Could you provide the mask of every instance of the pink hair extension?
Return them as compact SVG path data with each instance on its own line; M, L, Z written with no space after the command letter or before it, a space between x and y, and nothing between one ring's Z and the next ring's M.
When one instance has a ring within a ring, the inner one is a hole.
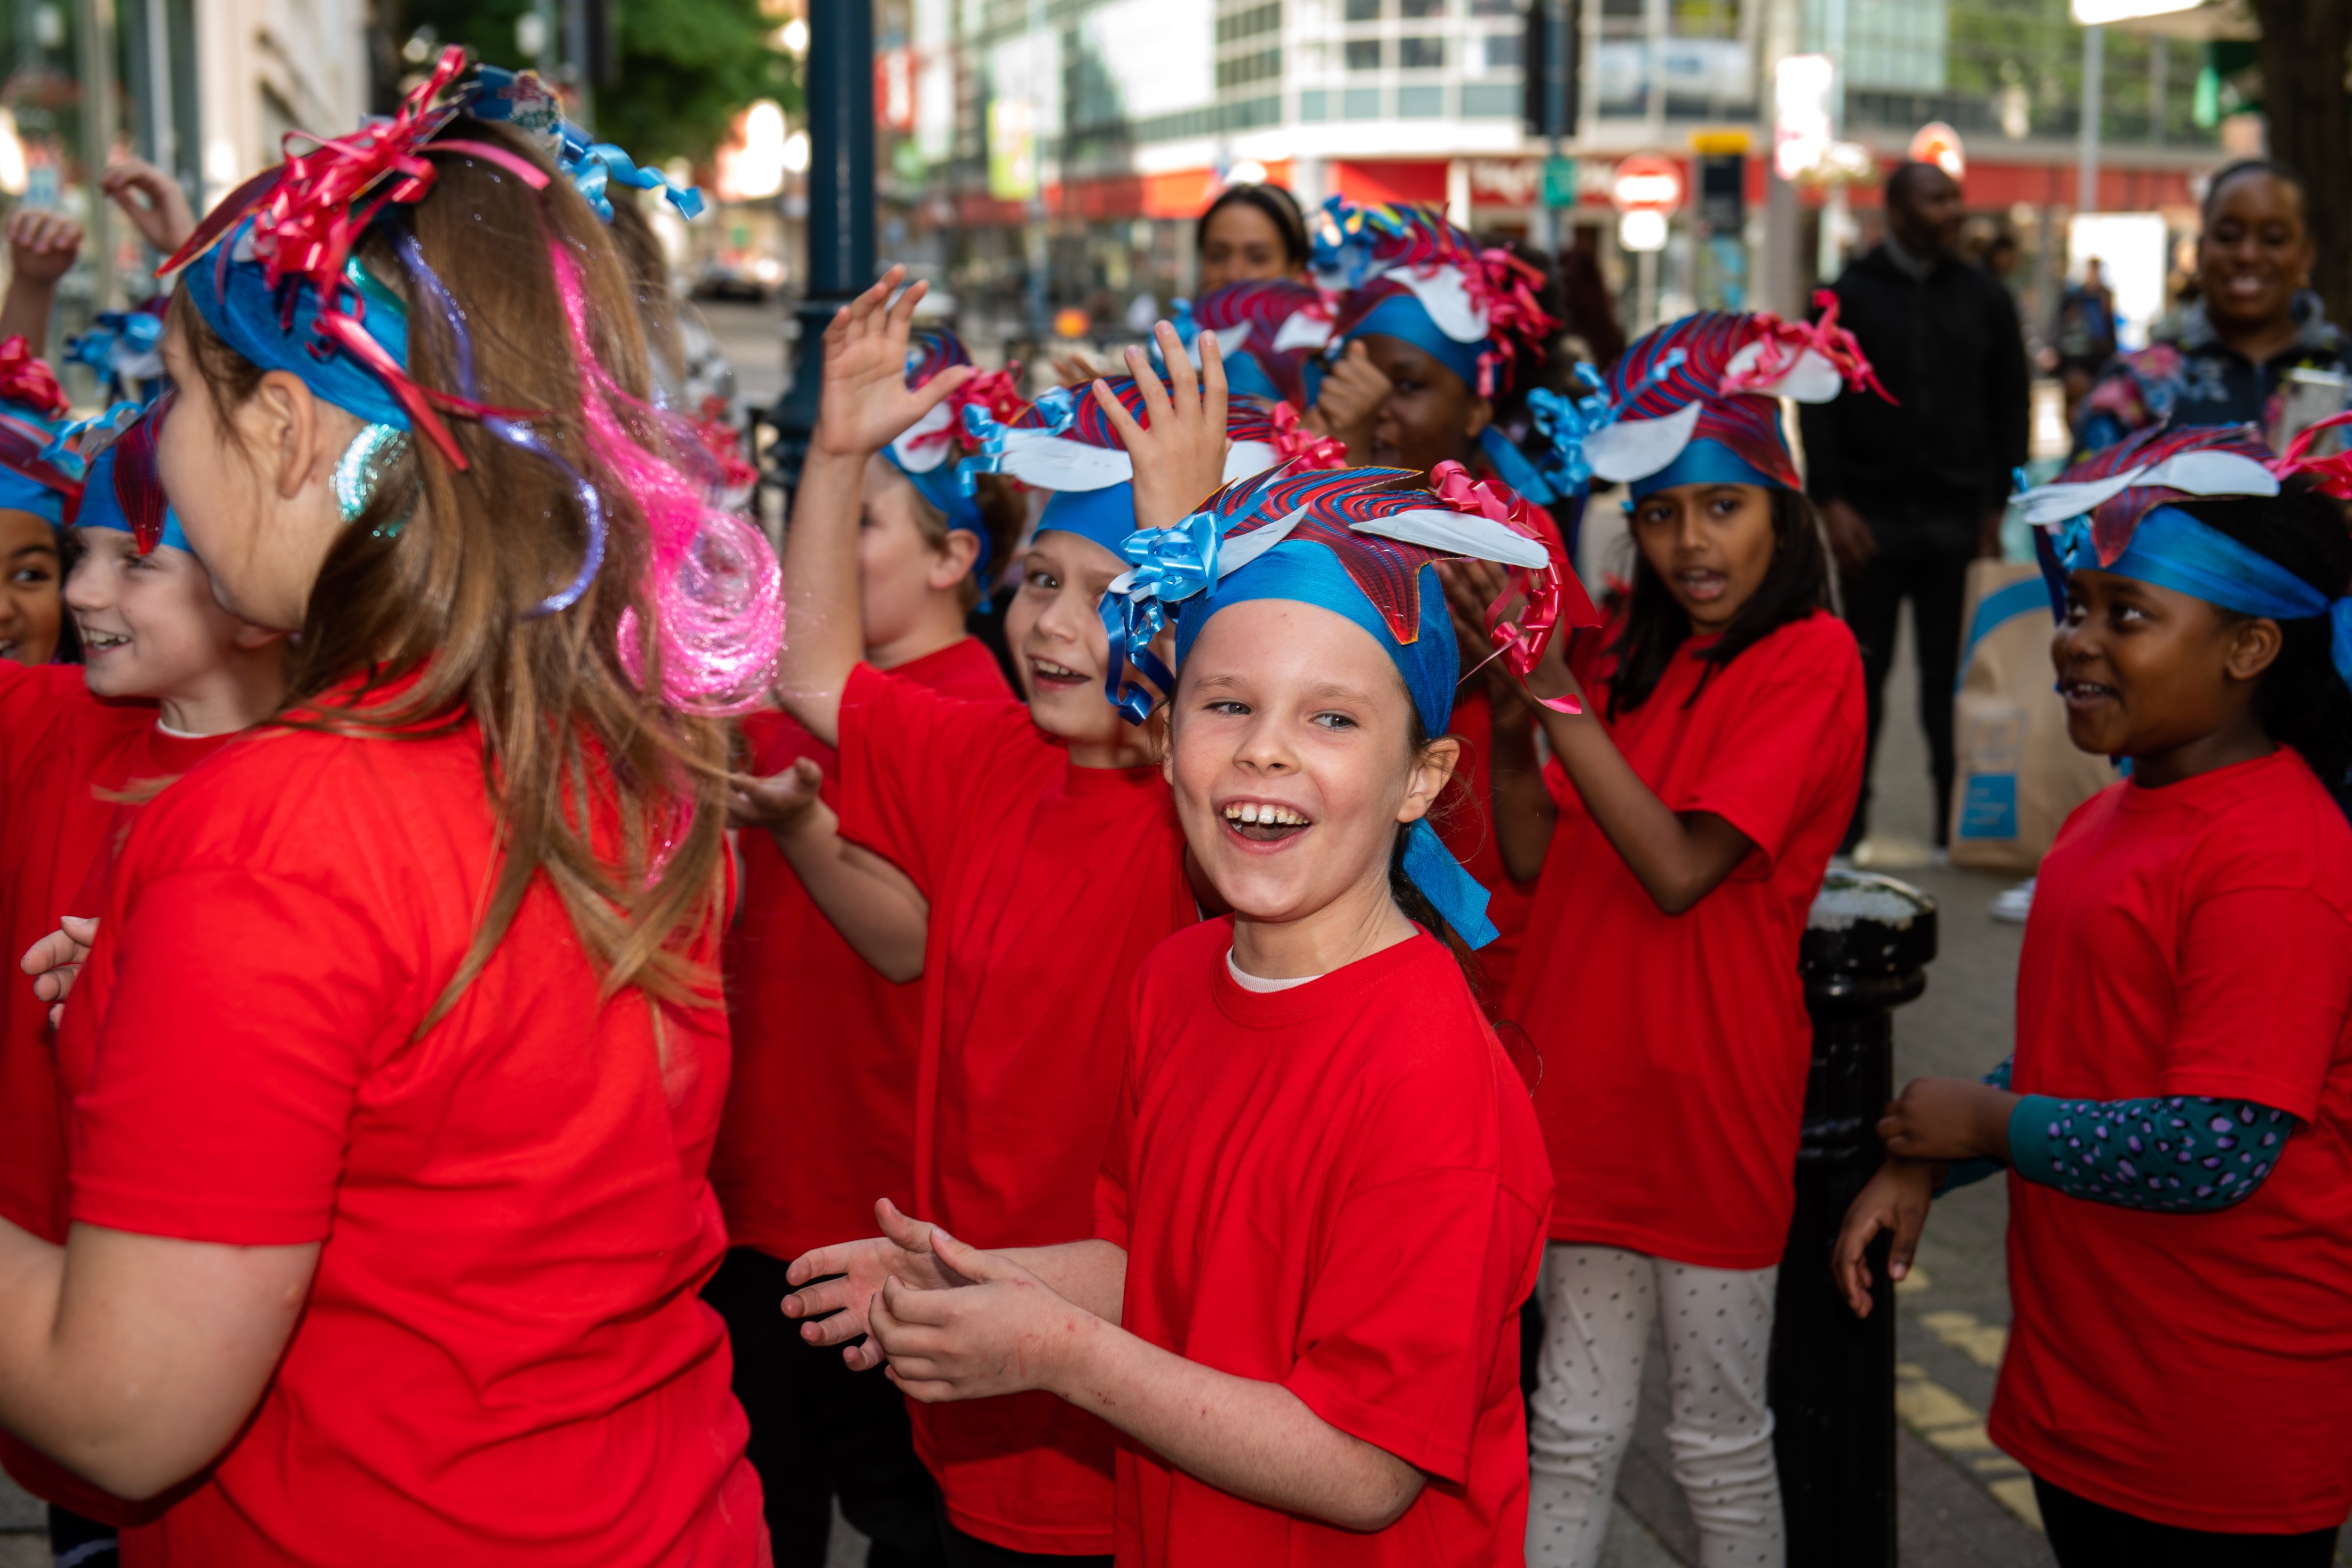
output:
M712 716L742 713L759 706L776 674L786 623L780 567L763 534L749 520L712 506L708 487L633 438L615 411L625 409L652 427L668 429L656 411L618 386L595 353L587 329L585 298L578 269L560 242L551 242L551 261L583 382L583 405L590 447L615 489L631 497L646 520L652 554L650 588L661 654L661 697L682 710ZM631 679L644 681L635 612L629 610L619 626L619 653Z

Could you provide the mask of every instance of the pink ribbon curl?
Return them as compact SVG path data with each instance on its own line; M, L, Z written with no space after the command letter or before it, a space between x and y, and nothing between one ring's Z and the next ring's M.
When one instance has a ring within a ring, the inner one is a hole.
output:
M1344 444L1305 427L1297 410L1286 402L1276 401L1268 411L1275 433L1273 444L1283 463L1296 472L1343 470L1349 466Z
M2323 456L2310 455L2313 447L2323 434L2352 425L2352 410L2327 417L2305 427L2291 440L2284 453L2268 465L2272 473L2282 481L2301 474L2315 478L2321 492L2341 499L2352 499L2352 449Z
M1757 312L1752 319L1759 330L1758 358L1748 369L1724 376L1718 389L1719 394L1763 393L1790 371L1806 350L1819 354L1839 375L1849 390L1871 390L1890 404L1900 404L1880 382L1851 331L1836 326L1840 302L1832 290L1823 289L1815 292L1812 302L1822 313L1817 321L1788 322L1768 312Z
M1505 590L1485 611L1486 633L1498 656L1524 682L1539 661L1546 645L1563 622L1571 629L1603 623L1574 572L1569 570L1556 531L1544 526L1532 506L1522 497L1473 479L1460 464L1447 459L1431 471L1432 487L1439 499L1453 509L1488 519L1542 545L1552 562L1543 570L1508 567ZM1554 711L1574 716L1584 711L1578 697L1542 698L1528 696ZM1525 609L1519 620L1507 619L1505 609L1515 597L1524 598Z
M70 404L47 361L33 354L26 337L17 334L0 342L0 398L27 405L45 414L54 416L67 412Z

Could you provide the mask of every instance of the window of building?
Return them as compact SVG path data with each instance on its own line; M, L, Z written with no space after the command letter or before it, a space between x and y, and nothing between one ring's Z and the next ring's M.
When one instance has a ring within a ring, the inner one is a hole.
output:
M1345 20L1350 23L1373 22L1381 18L1381 0L1345 0L1344 8Z
M1514 68L1521 65L1522 36L1517 34L1495 33L1486 35L1484 40L1484 62L1487 69Z
M1400 15L1408 19L1423 19L1444 16L1446 13L1446 0L1400 0Z
M1382 49L1381 41L1377 39L1349 40L1345 46L1347 68L1350 71L1363 71L1377 70L1381 68Z
M1444 63L1444 39L1436 37L1407 37L1400 40L1401 47L1400 66L1405 69L1441 69Z

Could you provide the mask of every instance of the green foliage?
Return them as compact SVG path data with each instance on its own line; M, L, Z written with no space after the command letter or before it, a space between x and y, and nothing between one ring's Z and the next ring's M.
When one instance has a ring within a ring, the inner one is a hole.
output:
M758 98L774 98L794 115L802 102L796 63L766 44L777 24L761 16L757 0L614 0L620 80L594 89L595 131L648 162L681 156L700 166L725 138L733 116ZM401 23L410 35L429 26L440 43L465 44L488 63L519 68L537 63L521 57L516 44L516 22L531 8L530 0L405 0Z

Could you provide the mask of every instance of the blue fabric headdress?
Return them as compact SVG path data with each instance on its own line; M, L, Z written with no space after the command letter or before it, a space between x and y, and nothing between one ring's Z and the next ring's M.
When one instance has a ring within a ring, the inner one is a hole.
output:
M2291 472L2302 465L2273 458L2252 426L2152 427L2071 467L2052 484L2021 491L2015 499L2036 531L2037 553L2052 591L2053 614L2064 617L2064 575L2075 570L2102 570L2188 595L2239 614L2279 620L2330 618L2332 661L2340 677L2352 685L2352 598L2332 597L2251 548L2200 521L2172 503L2196 497L2277 496L2282 468Z
M1480 396L1492 397L1508 385L1521 353L1540 358L1544 340L1559 325L1537 300L1543 275L1505 249L1483 247L1432 208L1396 204L1359 205L1333 195L1317 214L1312 233L1316 281L1326 288L1347 290L1332 338L1334 348L1372 333L1402 340L1436 358Z
M67 352L70 360L89 366L98 375L110 401L150 402L163 392L163 374L161 343L168 294L158 294L133 310L100 312L91 329L68 340Z
M1415 476L1394 469L1272 475L1229 484L1204 508L1171 529L1133 532L1118 549L1132 568L1111 583L1100 607L1110 643L1109 696L1134 720L1149 711L1150 697L1124 678L1129 662L1164 691L1173 692L1175 679L1148 648L1173 611L1179 667L1212 615L1229 605L1262 599L1289 600L1332 611L1367 632L1389 656L1405 683L1426 735L1443 736L1450 722L1459 663L1454 629L1433 564L1442 559L1474 556L1532 571L1549 570L1552 559L1540 539L1475 511L1462 510L1431 491L1398 486ZM1488 896L1423 820L1409 833L1403 869L1447 923L1475 948L1497 936L1485 914Z
M948 528L972 533L980 544L971 572L984 580L990 563L992 543L970 476L962 475L953 459L957 455L956 409L979 400L967 393L974 382L969 381L884 448L884 455L946 519ZM919 329L910 340L906 362L906 384L911 390L921 387L943 371L974 362L956 335L941 327Z

